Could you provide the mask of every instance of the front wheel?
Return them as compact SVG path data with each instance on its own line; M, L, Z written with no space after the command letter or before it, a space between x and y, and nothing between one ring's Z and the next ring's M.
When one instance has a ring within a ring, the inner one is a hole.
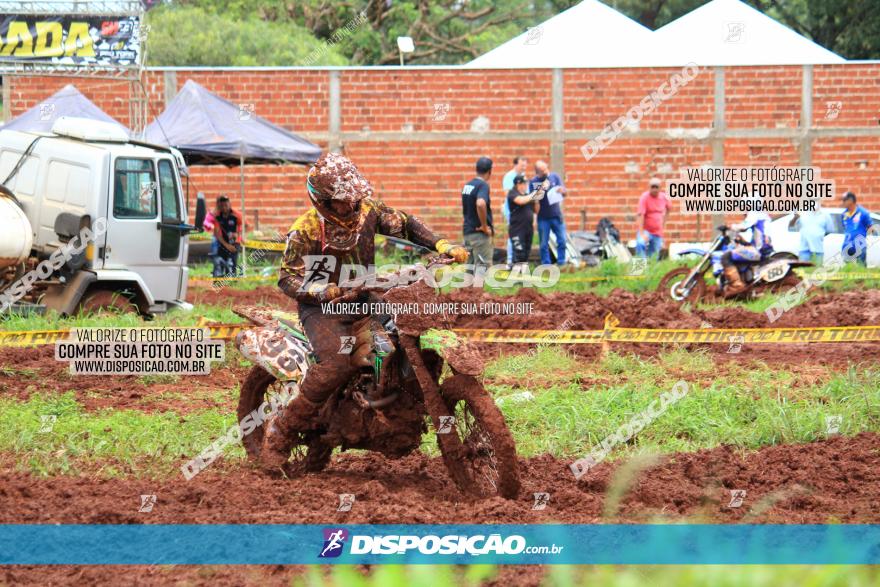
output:
M458 455L444 455L444 460L460 490L481 497L496 495L509 499L515 499L521 489L514 440L501 412L490 395L475 377L459 374L446 379L440 386L440 392L454 420L448 433L456 435L460 441L462 450Z
M680 303L687 302L695 304L705 295L706 289L706 283L702 274L696 276L689 291L684 288L685 282L693 269L686 267L682 267L668 272L660 281L657 290L667 294L675 301Z
M281 396L284 391L282 382L259 366L254 366L241 384L239 402L237 408L237 419L240 424L248 416L263 418L257 414L266 414L273 405L271 400ZM315 472L323 470L329 462L333 447L321 442L316 432L310 431L303 433L297 433L292 452L292 456L284 470L289 476L302 471ZM273 419L280 416L280 411L267 416L265 421L256 425L250 433L242 436L242 443L250 461L259 461L266 426L272 426ZM243 425L244 430L249 430L252 425Z

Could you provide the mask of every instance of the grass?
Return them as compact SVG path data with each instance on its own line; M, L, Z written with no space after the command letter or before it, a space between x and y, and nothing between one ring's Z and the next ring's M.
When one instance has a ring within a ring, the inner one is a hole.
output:
M596 585L611 587L634 587L644 585L682 585L693 587L865 587L880 584L880 568L868 566L751 565L747 566L713 565L671 566L616 566L608 565L586 566L555 565L546 567L546 573L541 585L545 587L584 587ZM307 572L293 580L293 587L471 587L499 580L499 569L493 566L475 565L464 567L429 565L375 565L367 575L363 567L345 565L335 565L327 567L309 567Z
M518 452L525 457L548 453L564 459L585 457L618 428L646 410L650 404L682 379L689 384L689 393L629 441L613 449L610 460L646 453L688 452L729 443L746 450L784 443L808 442L826 437L829 417L840 417L839 433L850 435L863 431L880 431L880 367L874 365L841 373L818 371L806 382L799 370L758 365L748 369L731 364L720 371L709 354L672 351L650 360L610 352L597 364L588 364L548 345L526 355L503 357L488 365L485 376L486 387L498 399L516 441ZM0 399L1 452L13 456L19 466L40 474L70 473L81 468L109 475L159 476L175 472L181 463L197 454L234 423L233 410L237 389L218 390L215 398L229 409L207 409L180 416L173 412L147 413L135 410L85 411L72 394L34 394L25 402L10 398ZM58 415L52 433L39 433L41 415ZM436 455L434 438L426 434L422 450ZM230 459L242 459L243 451L237 446L225 455ZM532 400L515 397L529 390Z
M65 318L53 311L40 315L21 316L13 314L4 316L0 323L0 329L8 331L48 330L67 329L77 327L153 327L196 326L203 318L214 322L229 323L242 322L241 318L233 313L229 306L195 305L192 311L173 310L167 313L158 315L152 320L147 321L132 312L119 314L107 312L95 313L82 313Z

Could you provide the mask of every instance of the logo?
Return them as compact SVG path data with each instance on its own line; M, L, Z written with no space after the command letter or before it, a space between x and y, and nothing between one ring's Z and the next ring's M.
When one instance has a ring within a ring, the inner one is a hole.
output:
M154 506L157 500L156 495L149 495L143 494L140 496L141 500L141 504L137 512L143 513L147 513L152 512Z
M349 355L353 352L356 340L354 336L340 336L340 340L341 344L338 354L344 354Z
M531 510L545 510L550 500L550 494L545 492L533 492L534 502Z
M433 122L440 122L445 121L450 110L450 105L447 103L434 103L434 113L432 119Z
M834 435L839 434L842 421L842 415L833 415L831 416L826 416L825 420L826 422L826 435Z
M842 109L843 105L842 101L827 101L826 104L826 109L825 120L833 120L837 119Z
M336 268L337 259L335 257L326 255L304 255L303 258L305 269L304 279L300 291L309 291L309 287L315 285L321 286L329 284L332 275Z
M238 105L239 109L238 117L240 121L249 121L252 117L255 112L255 105L252 103L243 103Z
M335 529L323 529L324 538L322 550L318 558L335 558L341 555L343 551L343 546L349 535L348 531L344 529L339 528Z
M354 494L339 494L339 504L336 511L345 512L351 511L356 498Z
M744 40L745 23L739 22L727 22L726 32L724 40L725 43L742 43Z
M631 259L629 271L629 275L634 276L640 276L644 275L646 270L648 266L648 259L643 257L637 257Z
M745 498L747 494L746 490L730 490L731 499L728 505L728 508L737 508L741 507Z
M455 417L446 415L446 416L439 416L440 425L437 429L436 434L446 434L450 433L453 429L455 425Z
M48 415L40 415L41 426L38 431L40 433L48 433L52 432L54 425L57 420L57 415L52 414Z
M740 353L742 349L745 339L744 335L730 335L728 338L730 344L727 353Z
M529 27L527 30L526 38L523 45L537 45L541 41L543 34L543 29L540 25L536 27Z
M39 107L39 117L40 121L47 121L52 119L56 110L56 107L54 103L42 103Z

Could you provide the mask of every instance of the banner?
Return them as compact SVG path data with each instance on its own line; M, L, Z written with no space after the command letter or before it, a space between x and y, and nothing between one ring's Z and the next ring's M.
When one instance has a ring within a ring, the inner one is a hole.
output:
M138 65L141 60L141 24L137 16L32 15L24 14L0 14L0 61L9 61L91 66L125 66Z
M0 565L83 564L87 565L306 564L733 564L880 564L880 525L694 525L690 524L574 525L543 524L529 525L348 525L172 525L148 524L109 525L0 525Z

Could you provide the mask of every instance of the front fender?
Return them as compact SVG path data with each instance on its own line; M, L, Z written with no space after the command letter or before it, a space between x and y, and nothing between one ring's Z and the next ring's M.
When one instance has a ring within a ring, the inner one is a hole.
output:
M235 343L236 348L248 359L257 364L280 381L294 381L301 383L309 368L311 355L311 348L307 341L297 337L276 323L275 325L264 326L242 331L236 336Z

